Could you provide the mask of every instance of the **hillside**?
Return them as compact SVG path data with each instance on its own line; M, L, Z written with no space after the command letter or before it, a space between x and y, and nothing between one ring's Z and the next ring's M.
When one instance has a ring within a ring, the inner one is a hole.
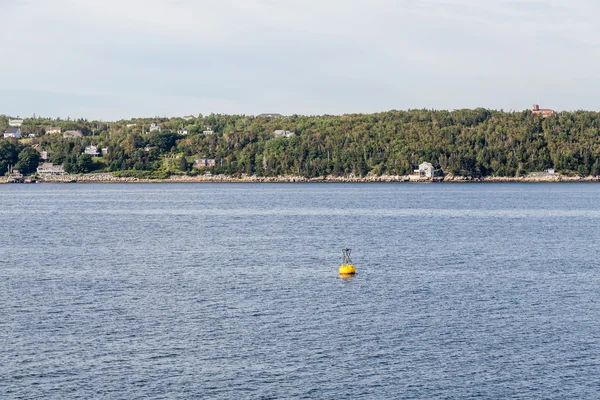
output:
M0 139L0 174L6 174L9 164L32 174L40 161L36 155L42 150L49 152L49 162L64 165L67 172L82 173L95 171L116 172L126 175L165 176L172 173L189 174L206 173L233 175L245 174L261 176L295 175L309 178L326 175L405 175L411 173L422 161L433 163L437 175L441 173L466 176L517 176L554 167L558 172L600 176L600 113L583 111L559 113L548 118L537 116L530 111L506 112L481 109L452 111L416 110L334 116L318 116L260 117L237 115L216 115L182 118L150 118L109 122L78 120L25 119L21 127L22 139ZM106 149L106 154L97 156L83 155L86 145ZM214 164L192 167L197 158L214 160ZM83 137L64 138L64 131L79 130ZM9 117L0 116L0 133L8 128ZM161 131L148 132L152 123L159 125ZM60 128L61 133L45 133L49 127ZM282 137L275 137L274 131L283 131Z

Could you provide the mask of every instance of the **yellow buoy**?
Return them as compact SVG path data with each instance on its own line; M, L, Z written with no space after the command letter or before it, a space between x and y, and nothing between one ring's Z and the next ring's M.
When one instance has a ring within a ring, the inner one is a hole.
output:
M339 274L344 276L357 274L356 273L356 269L353 264L350 258L350 255L351 249L345 248L347 249L343 249L343 262L341 266L339 268Z
M356 270L354 266L352 265L342 265L339 267L339 271L340 275L352 275L356 273Z

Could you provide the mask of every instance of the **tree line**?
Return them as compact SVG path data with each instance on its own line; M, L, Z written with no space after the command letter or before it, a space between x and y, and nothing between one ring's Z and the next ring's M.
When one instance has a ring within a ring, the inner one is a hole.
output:
M506 112L479 108L452 111L436 110L393 111L371 114L307 116L296 115L280 118L212 114L187 120L182 118L151 118L110 122L79 120L26 119L22 131L36 136L20 141L0 139L0 174L5 173L9 164L29 172L36 161L31 146L36 144L50 153L50 161L64 166L71 172L112 171L142 171L168 173L203 173L207 171L231 175L254 174L261 176L294 175L313 177L328 175L408 175L422 162L431 162L440 173L469 176L516 176L552 168L564 173L600 175L600 113L586 111L562 112L548 118L541 118L530 111ZM43 134L46 126L81 130L84 138L64 139L61 134ZM215 158L215 167L197 171L192 169L193 160L198 157ZM89 144L107 148L105 157L85 157L82 152ZM274 130L288 130L295 133L290 137L274 137ZM148 132L151 123L160 124L162 131ZM8 118L0 115L0 130L7 126ZM208 129L215 134L203 134Z

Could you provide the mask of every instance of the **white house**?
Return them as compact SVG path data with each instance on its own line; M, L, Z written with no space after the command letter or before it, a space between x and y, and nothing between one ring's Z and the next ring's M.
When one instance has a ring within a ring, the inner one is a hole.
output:
M81 131L77 130L68 130L63 133L63 138L70 138L83 137L83 135Z
M9 120L9 126L12 127L20 127L22 126L24 121L21 119L13 119Z
M100 154L98 150L98 148L99 147L91 145L93 146L86 146L86 147L83 154L91 155L96 156Z
M205 135L210 135L214 134L214 131L212 130L206 129L208 130L204 130L203 133Z
M196 159L193 166L195 168L201 168L214 167L215 165L215 159L203 158L199 158L201 159Z
M21 138L21 132L20 128L16 127L12 127L4 131L4 138Z
M50 153L48 151L44 150L43 149L40 153L40 158L45 161L47 161L50 157Z
M60 133L62 132L61 128L57 127L46 127L45 130L46 134Z
M265 113L258 115L258 117L267 118L281 118L282 116L281 114L277 113Z
M158 132L162 131L162 128L156 123L152 123L149 128L149 132L151 132L158 131Z
M105 148L101 148L101 152L103 156L108 154L108 149L106 146Z
M274 135L277 139L277 137L284 137L288 138L294 135L294 132L293 132L286 130L276 130L274 131Z
M434 168L432 164L427 162L425 162L419 165L419 169L415 170L414 172L421 177L433 178L434 174Z
M184 116L183 119L187 121L193 120L195 117L191 115L187 115L189 116Z
M38 166L37 171L38 175L65 175L66 173L63 166L61 165L54 165L51 163L43 163L42 165Z

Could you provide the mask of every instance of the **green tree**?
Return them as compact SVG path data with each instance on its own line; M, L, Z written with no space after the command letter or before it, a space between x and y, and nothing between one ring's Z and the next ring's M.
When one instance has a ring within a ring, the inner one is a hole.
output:
M190 163L189 163L184 155L182 155L179 161L179 170L183 172L188 172L190 169Z
M0 140L0 175L4 175L8 170L9 165L13 165L17 164L19 152L17 146L13 143L4 140Z
M176 142L178 137L179 136L171 133L161 132L153 132L149 138L149 144L157 147L162 151L167 152L171 150L176 144Z
M93 160L91 155L85 154L80 154L77 159L77 168L79 173L87 173L92 171L94 165Z
M14 168L18 169L22 174L31 174L36 171L40 161L40 156L39 152L34 149L30 147L26 147L19 153L18 157L18 161Z

